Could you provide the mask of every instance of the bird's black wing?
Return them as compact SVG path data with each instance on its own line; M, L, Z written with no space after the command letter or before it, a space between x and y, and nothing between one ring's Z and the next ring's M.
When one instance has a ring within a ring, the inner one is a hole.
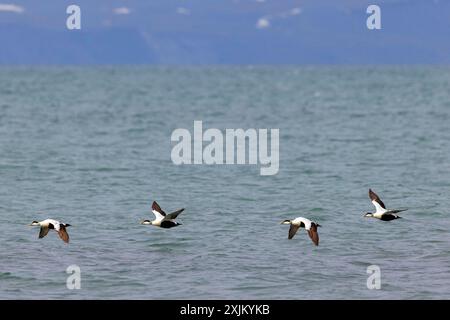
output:
M370 189L369 190L369 198L370 198L372 202L373 201L377 202L381 207L381 208L386 209L385 205L384 204L381 200L377 194Z
M171 213L170 213L166 215L166 219L173 219L177 218L177 217L180 213L184 211L184 208L180 209Z
M48 234L49 230L49 228L47 227L41 226L40 229L39 238L43 238L44 237Z
M66 230L65 226L61 225L60 226L60 230L58 232L59 237L66 243L69 243L69 236Z
M409 209L395 209L393 210L388 210L388 212L386 213L393 214L394 214L406 211Z
M292 224L291 223L289 230L288 239L292 239L297 232L300 227L301 226L296 226Z

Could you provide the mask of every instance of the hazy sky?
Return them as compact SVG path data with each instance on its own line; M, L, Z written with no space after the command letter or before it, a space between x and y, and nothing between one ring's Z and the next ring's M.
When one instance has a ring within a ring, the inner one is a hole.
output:
M412 64L421 63L450 64L450 0L241 0L48 0L0 0L0 64L139 64L143 63L160 64ZM368 30L366 26L367 6L374 3L381 7L382 30ZM67 30L66 25L66 6L73 4L81 6L81 30Z

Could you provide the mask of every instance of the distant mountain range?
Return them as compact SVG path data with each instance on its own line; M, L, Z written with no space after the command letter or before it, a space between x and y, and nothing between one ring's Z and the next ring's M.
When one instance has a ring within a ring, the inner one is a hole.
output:
M65 8L70 2L59 3L57 8L47 5L40 6L29 0L16 4L23 10L0 6L0 64L450 64L450 1L424 0L396 1L380 1L382 10L382 29L370 31L366 28L366 1L342 1L343 5L326 5L329 1L296 1L241 1L237 4L232 1L217 2L217 8L208 1L150 1L153 7L146 7L146 1L116 1L114 6L108 1L98 1L97 7L90 1L78 1L82 9L82 30L69 31L65 27Z

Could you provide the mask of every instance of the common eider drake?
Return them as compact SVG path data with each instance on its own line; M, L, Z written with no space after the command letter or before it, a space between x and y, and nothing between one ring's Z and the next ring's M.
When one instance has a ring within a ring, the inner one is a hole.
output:
M175 227L180 225L182 224L175 221L175 220L180 213L184 211L184 208L178 210L171 213L167 214L163 211L157 203L155 200L152 205L152 212L153 212L155 216L155 220L151 221L149 220L145 220L141 221L141 224L146 225L150 225L159 227L164 228L170 228Z
M407 210L408 209L398 209L388 210L377 194L370 189L369 190L369 197L371 200L376 209L376 213L366 213L365 212L364 217L371 217L379 219L383 221L389 221L401 218L401 217L396 214Z
M307 231L309 236L314 244L317 246L319 245L319 236L317 230L317 228L321 226L321 225L306 218L300 217L298 217L292 220L285 220L280 223L281 224L286 224L290 225L288 236L288 239L292 239L297 232L299 228L303 228Z
M69 243L69 236L66 230L67 227L71 226L70 224L66 224L53 219L47 219L40 222L36 221L34 221L29 225L32 226L40 226L40 229L39 238L43 238L44 237L48 234L49 230L55 230L58 234L61 239L66 243Z

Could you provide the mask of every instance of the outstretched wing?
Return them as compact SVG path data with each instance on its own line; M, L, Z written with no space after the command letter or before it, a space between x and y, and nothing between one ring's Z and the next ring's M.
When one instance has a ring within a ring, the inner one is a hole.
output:
M377 194L370 189L369 190L369 197L374 205L376 209L377 212L384 212L386 211L386 207Z
M163 219L166 215L166 214L160 207L155 200L152 205L152 211L154 214L157 220L159 220Z
M288 239L292 239L297 232L300 227L301 226L297 226L292 224L290 226L288 237Z
M49 228L47 227L41 226L40 229L39 238L43 238L44 237L48 234L49 230Z
M313 243L317 246L319 245L319 238L317 230L317 225L314 224L313 223L308 231L308 233Z
M176 211L166 215L165 218L166 219L173 219L177 218L177 217L180 213L184 211L184 208L180 209Z
M69 243L69 236L66 230L65 226L61 225L60 224L60 228L58 232L59 237L66 243Z
M394 214L406 211L409 209L394 209L392 210L388 210L387 213L392 214Z

